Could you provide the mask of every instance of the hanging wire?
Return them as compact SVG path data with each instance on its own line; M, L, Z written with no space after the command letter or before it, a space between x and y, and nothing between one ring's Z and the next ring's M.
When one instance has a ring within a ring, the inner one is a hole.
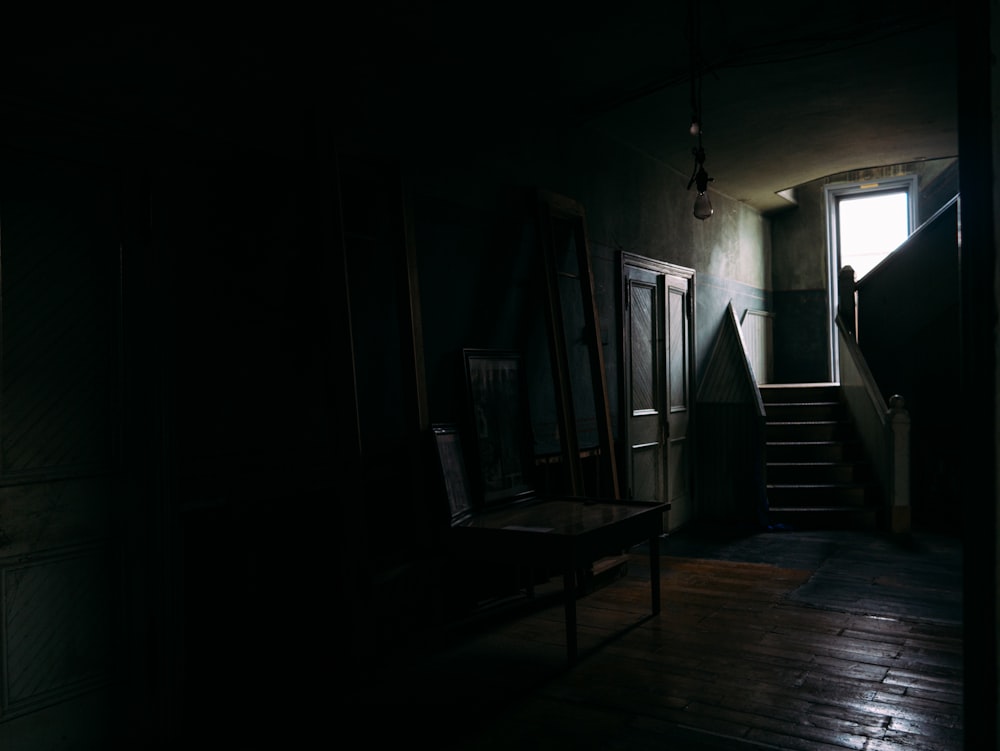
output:
M708 184L713 180L704 168L705 154L702 142L704 128L702 118L702 82L704 61L701 46L701 15L700 0L691 0L689 7L691 66L691 94L692 120L690 133L697 136L697 146L692 149L695 160L694 170L689 181L687 190L696 185L698 194L694 206L694 216L701 221L709 218L714 212L707 194Z
M692 0L689 4L689 38L690 60L690 101L692 112L691 135L700 135L702 128L701 93L703 65L701 46L701 13L699 0Z
M689 4L689 42L691 66L690 87L690 94L692 113L691 134L697 136L697 147L692 149L695 159L694 170L687 186L688 190L697 183L698 193L704 193L707 189L707 184L712 181L704 168L705 154L702 142L703 127L702 116L702 82L704 62L701 47L701 11L700 0L692 0Z

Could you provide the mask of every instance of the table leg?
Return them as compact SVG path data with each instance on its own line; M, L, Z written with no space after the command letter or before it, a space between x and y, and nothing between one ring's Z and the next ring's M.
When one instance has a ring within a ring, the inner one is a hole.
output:
M659 552L659 535L652 535L649 540L649 561L650 575L652 612L654 615L659 614L661 608L660 603L660 575Z
M564 597L566 640L567 659L570 663L574 662L577 656L576 598L576 572L574 566L568 566L564 572Z

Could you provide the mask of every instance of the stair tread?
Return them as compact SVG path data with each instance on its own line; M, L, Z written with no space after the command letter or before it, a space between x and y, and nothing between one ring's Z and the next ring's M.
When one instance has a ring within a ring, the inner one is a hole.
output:
M836 381L808 381L804 382L795 382L785 383L775 382L763 384L759 384L759 388L763 391L794 390L823 389L832 389L840 387L840 382Z
M766 446L791 446L795 445L802 446L811 446L824 445L822 446L857 444L859 439L849 439L839 438L837 439L801 440L771 441L766 441Z
M791 408L831 408L838 409L842 406L840 402L836 401L768 401L764 400L765 407L771 407L782 408L786 407Z
M825 482L768 482L766 488L783 489L796 488L796 489L819 488L864 488L871 487L873 483L859 479L858 481Z
M867 464L868 462L863 459L845 459L826 461L819 459L803 459L796 461L790 459L786 459L781 461L775 461L767 462L767 467L855 467L860 464Z
M840 424L848 424L852 421L845 419L791 419L787 420L766 420L766 425L770 426L775 425L814 425L819 424L823 425Z
M771 504L768 511L774 512L799 514L800 513L833 513L872 514L877 513L878 509L874 506L780 506Z

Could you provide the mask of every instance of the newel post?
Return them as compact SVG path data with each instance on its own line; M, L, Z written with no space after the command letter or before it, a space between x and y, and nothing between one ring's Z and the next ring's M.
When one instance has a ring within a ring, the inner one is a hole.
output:
M890 518L889 519L890 531L894 533L907 534L911 528L910 499L910 417L902 395L893 395L889 400L888 418L891 481L890 486L890 496L888 500Z
M838 312L851 335L857 340L857 321L856 304L855 273L852 266L848 265L841 268L838 277Z

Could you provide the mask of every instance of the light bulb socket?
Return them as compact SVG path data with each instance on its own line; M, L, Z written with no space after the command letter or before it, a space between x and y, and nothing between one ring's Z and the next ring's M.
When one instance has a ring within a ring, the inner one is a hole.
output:
M700 165L695 177L695 184L699 194L705 194L707 190L708 184L711 180L707 172L702 165Z

